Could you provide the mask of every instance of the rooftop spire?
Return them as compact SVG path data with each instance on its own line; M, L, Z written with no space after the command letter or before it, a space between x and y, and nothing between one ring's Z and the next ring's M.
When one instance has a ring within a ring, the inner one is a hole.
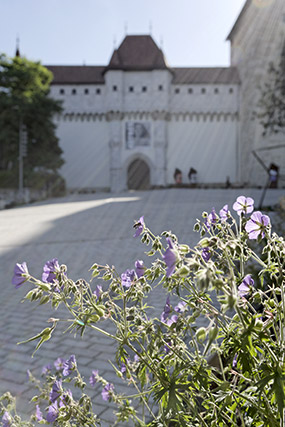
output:
M15 55L16 57L20 57L20 51L19 46L20 42L19 37L17 34L16 43L16 50Z

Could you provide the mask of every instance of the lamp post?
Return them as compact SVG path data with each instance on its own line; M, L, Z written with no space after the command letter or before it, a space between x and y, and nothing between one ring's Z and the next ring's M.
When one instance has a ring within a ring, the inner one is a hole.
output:
M19 125L19 197L21 201L23 199L24 183L24 158L27 154L27 130L25 125L23 124L21 115L20 114Z

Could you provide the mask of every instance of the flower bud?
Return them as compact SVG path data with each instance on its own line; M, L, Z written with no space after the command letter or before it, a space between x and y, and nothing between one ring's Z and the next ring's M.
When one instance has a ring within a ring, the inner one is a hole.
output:
M197 330L196 334L197 340L201 342L203 342L206 338L206 329L205 327L201 327Z

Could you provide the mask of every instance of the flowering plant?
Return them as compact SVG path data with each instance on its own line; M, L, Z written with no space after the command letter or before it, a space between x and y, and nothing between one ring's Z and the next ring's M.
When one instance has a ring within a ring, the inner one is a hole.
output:
M30 282L34 287L26 294L25 299L51 305L56 309L63 304L68 311L68 319L49 318L51 325L27 341L37 340L36 350L49 339L62 320L70 323L70 329L83 335L87 327L106 335L117 343L115 373L131 387L128 396L118 393L114 385L102 377L96 367L96 359L89 380L90 385L102 384L102 400L114 402L117 406L117 420L123 422L131 419L135 425L152 427L169 426L283 426L285 402L284 386L285 374L285 320L284 271L285 243L283 238L271 232L270 217L254 211L254 201L241 195L233 206L238 216L238 222L226 204L217 214L214 208L209 214L204 211L202 220L197 220L194 228L202 236L196 247L190 249L187 245L179 243L175 235L164 231L160 237L152 234L142 217L135 224L135 237L140 237L143 243L151 247L147 255L158 257L147 266L139 259L134 267L119 275L113 267L94 264L91 268L91 284L81 279L74 282L68 276L66 267L54 259L45 263L42 281L32 277L25 263L16 265L13 282L16 288ZM91 399L84 393L86 383L79 373L75 356L70 356L67 360L57 359L54 364L43 367L44 384L29 375L39 392L33 399L37 407L29 425L36 421L41 424L49 423L60 426L100 426L100 421L93 412ZM151 316L152 309L146 304L149 296L155 286L163 286L168 294L159 316ZM22 425L13 411L11 396L3 395L1 406L3 426ZM251 240L256 240L260 248L259 254L251 248ZM105 326L111 322L113 326L111 330Z

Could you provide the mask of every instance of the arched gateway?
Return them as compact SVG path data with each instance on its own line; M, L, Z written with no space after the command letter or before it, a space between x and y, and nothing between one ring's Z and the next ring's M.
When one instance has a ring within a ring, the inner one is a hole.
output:
M135 159L129 166L127 172L127 183L128 189L141 190L146 190L150 188L150 170L148 165L144 160L140 159Z

